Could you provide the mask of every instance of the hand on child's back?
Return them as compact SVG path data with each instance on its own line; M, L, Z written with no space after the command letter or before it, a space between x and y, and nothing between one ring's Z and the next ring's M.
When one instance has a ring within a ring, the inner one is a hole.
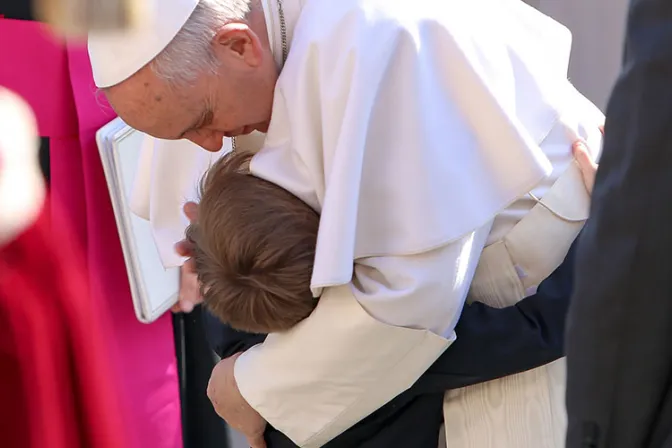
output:
M585 142L579 139L578 141L574 142L572 146L573 154L581 172L586 188L589 194L592 194L596 173L598 166L593 159L589 150ZM600 125L600 131L604 136L604 127Z

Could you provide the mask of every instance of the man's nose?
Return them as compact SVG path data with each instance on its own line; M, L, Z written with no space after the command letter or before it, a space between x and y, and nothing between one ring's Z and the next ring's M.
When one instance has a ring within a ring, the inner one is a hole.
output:
M222 149L223 143L223 136L220 134L216 134L212 134L193 136L188 137L189 140L198 145L204 149L211 152L217 152Z

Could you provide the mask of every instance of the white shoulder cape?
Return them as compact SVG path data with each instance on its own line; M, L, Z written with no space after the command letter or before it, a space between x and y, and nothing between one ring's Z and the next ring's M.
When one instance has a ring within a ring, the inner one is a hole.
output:
M550 104L558 104L566 85L571 36L567 29L521 2L512 0L405 1L373 0L342 0L325 5L321 1L308 1L295 30L291 51L276 88L272 121L264 149L253 158L252 172L289 190L322 213L312 284L316 296L323 287L348 283L352 279L353 262L361 257L416 254L448 243L487 223L499 212L531 189L551 171L550 163L537 145L557 119Z

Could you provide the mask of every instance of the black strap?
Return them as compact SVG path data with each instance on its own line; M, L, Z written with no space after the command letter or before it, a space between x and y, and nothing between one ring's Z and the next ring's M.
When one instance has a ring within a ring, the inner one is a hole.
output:
M227 424L215 412L205 392L207 388L210 375L215 364L215 358L206 341L204 324L201 314L205 312L198 305L191 314L173 314L173 323L176 353L179 369L179 379L182 414L183 448L229 448Z
M48 185L50 184L50 141L48 137L40 137L39 161L42 173Z
M0 0L0 20L5 19L30 20L35 20L33 13L33 0Z

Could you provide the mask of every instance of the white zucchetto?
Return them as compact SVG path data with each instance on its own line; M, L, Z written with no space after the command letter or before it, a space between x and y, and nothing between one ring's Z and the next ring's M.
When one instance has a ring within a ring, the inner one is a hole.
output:
M189 18L198 4L200 0L143 0L148 2L147 6L148 20L142 28L116 32L90 32L88 38L88 49L95 83L98 88L110 87L120 83L127 79L137 72L156 57L173 39Z

